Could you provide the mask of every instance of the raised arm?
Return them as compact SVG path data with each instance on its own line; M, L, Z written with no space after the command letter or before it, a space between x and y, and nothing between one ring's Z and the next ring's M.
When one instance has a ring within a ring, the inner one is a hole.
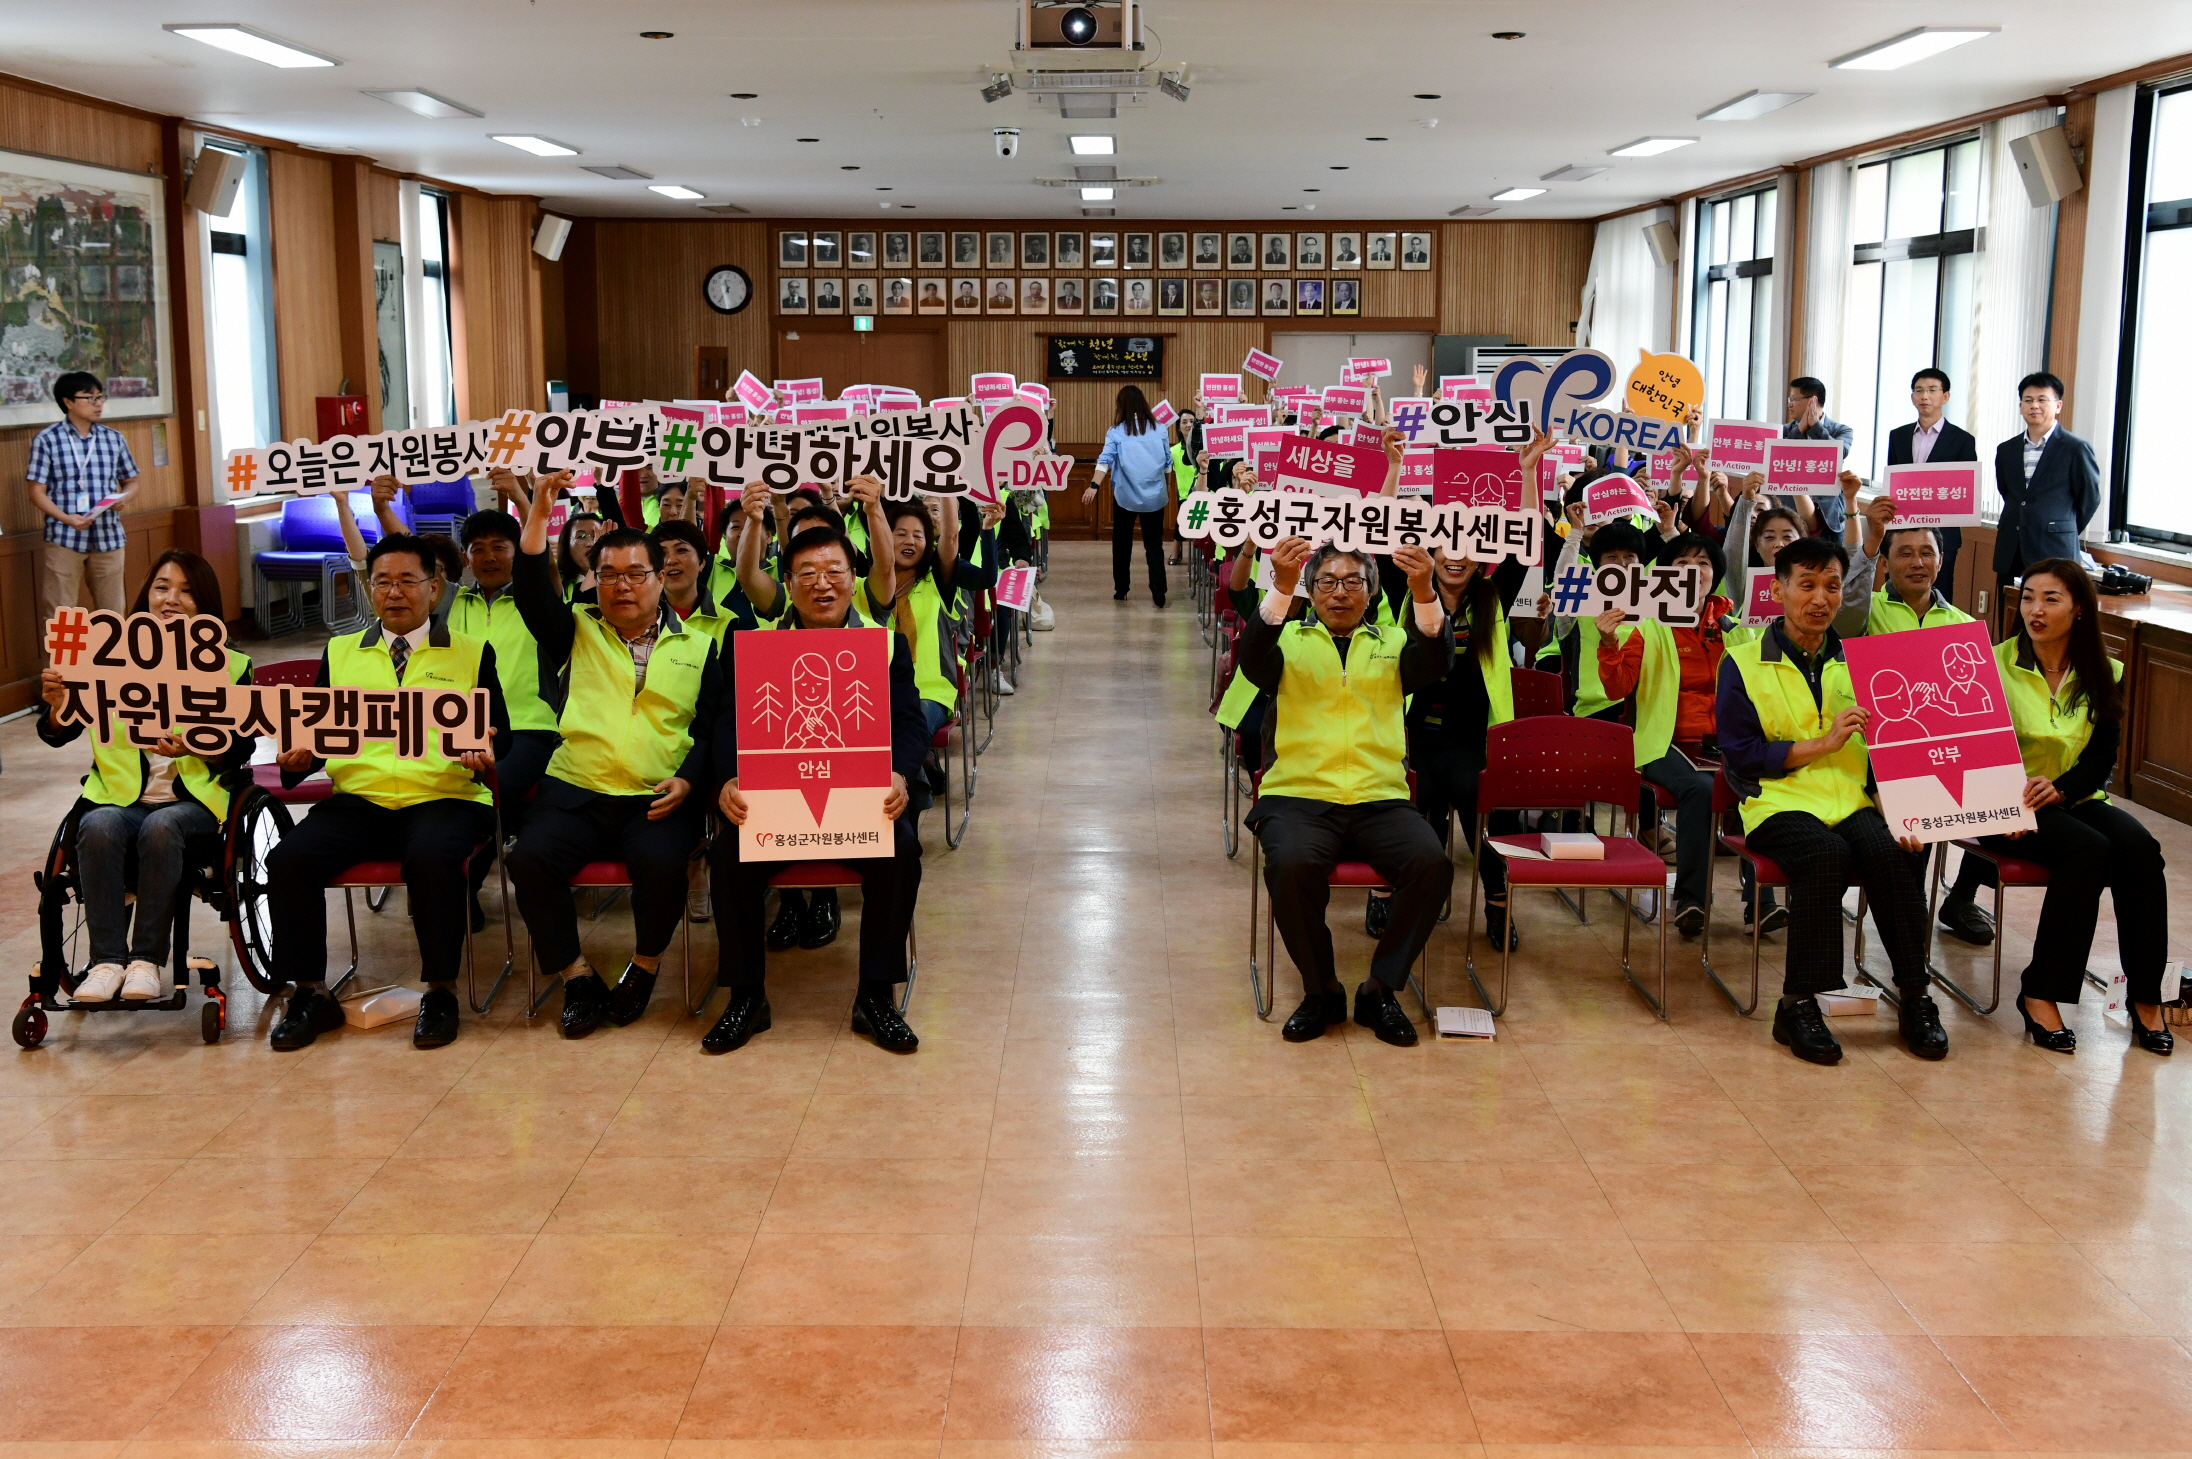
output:
M368 550L353 516L348 491L337 491L329 494L334 500L338 524L349 556L354 566L361 569L366 565Z
M871 565L867 580L870 601L878 605L894 603L897 589L891 531L882 506L883 485L879 479L868 475L853 477L848 484L848 497L861 505L865 517L870 546Z

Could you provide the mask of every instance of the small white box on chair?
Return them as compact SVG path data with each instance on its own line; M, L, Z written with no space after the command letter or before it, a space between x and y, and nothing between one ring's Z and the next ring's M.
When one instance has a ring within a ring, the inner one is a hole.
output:
M1541 843L1547 858L1555 860L1603 860L1605 855L1603 841L1593 833L1552 833L1542 833Z

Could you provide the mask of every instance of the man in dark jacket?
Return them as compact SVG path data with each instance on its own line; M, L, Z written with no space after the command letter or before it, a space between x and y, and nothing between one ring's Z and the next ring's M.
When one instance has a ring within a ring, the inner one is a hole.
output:
M2101 493L2095 454L2088 442L2060 428L2058 421L2063 395L2063 383L2049 372L2035 372L2019 382L2019 403L2026 430L1996 447L1995 483L2005 505L1997 529L1993 568L2004 581L2021 578L2026 565L2051 558L2080 559L2079 535L2100 507Z
M1911 379L1911 400L1918 413L1918 421L1893 428L1889 433L1886 462L1888 466L1979 461L1974 436L1944 418L1952 387L1949 377L1942 370L1930 366L1918 371ZM1955 598L1955 566L1961 543L1961 528L1937 528L1941 557L1937 579L1946 597Z

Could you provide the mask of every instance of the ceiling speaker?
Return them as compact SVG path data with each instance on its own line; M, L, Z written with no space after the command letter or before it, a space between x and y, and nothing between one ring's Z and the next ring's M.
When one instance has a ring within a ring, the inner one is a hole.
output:
M185 204L213 218L226 217L232 209L245 172L246 159L243 155L208 145L199 151L185 191Z
M547 261L554 262L559 260L572 227L572 220L551 214L543 214L538 223L532 245L533 251Z
M1675 263L1679 255L1679 237L1673 225L1663 220L1647 225L1642 230L1655 264L1663 267Z
M2032 206L2044 207L2062 200L2081 188L2082 180L2064 128L2059 125L2034 133L2012 139L2009 148Z

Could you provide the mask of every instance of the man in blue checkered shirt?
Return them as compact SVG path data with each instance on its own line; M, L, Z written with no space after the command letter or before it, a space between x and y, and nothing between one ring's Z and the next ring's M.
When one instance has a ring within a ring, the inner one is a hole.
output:
M65 417L33 438L27 473L32 500L46 518L36 592L41 629L57 607L78 604L87 574L90 580L94 607L121 612L125 609L124 568L125 531L119 514L140 473L121 434L99 423L107 397L98 378L85 371L62 373L52 388ZM116 499L103 510L98 507L111 496Z

